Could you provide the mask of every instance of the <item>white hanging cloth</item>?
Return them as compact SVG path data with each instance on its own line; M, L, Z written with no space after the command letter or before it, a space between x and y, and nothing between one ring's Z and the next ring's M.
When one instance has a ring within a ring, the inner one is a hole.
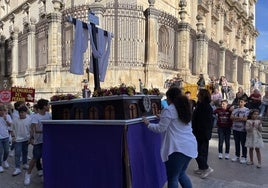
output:
M108 61L110 52L110 48L112 36L110 32L107 32L108 36L105 36L104 34L104 30L98 28L97 27L98 31L96 34L97 49L96 47L93 40L92 29L90 24L88 24L89 39L90 39L91 48L93 56L98 59L99 73L99 78L101 82L104 82L107 69L108 65ZM90 58L90 63L89 70L92 74L93 72L93 62L92 55Z
M74 74L80 75L84 75L83 56L84 52L87 50L88 46L88 31L85 29L84 29L81 21L77 19L76 22L75 32L75 36L73 48L71 61L70 68L70 72Z

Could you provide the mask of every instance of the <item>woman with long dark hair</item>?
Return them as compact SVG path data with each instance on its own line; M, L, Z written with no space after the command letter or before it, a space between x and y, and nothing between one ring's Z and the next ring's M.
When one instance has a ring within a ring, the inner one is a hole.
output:
M151 131L162 134L161 155L162 161L165 162L166 170L168 181L168 188L178 188L178 181L183 188L191 188L192 186L191 181L187 175L186 170L191 159L196 158L197 154L197 144L196 139L192 132L191 120L192 114L191 106L187 97L182 95L180 89L174 87L169 89L166 93L167 99L169 106L163 110L160 116L160 120L158 124L150 123L144 116L143 119L144 122Z
M198 165L198 169L194 172L199 175L200 175L201 178L206 178L209 174L213 172L213 169L208 166L207 161L208 157L209 141L211 139L213 124L213 110L210 104L211 100L211 96L208 90L204 89L200 89L197 96L198 98L197 105L193 113L192 121L193 131L194 134L197 140L198 148L198 156L196 159Z

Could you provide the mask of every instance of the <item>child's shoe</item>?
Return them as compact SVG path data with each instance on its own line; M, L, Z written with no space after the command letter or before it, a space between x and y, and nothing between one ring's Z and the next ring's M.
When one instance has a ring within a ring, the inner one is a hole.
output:
M242 164L246 164L247 162L246 158L242 157L241 156L240 163Z
M239 157L235 156L236 157L232 158L232 162L237 162L239 159Z
M29 174L26 172L25 174L24 185L29 185L31 180L31 174Z
M3 167L7 169L9 168L9 165L7 161L3 161Z

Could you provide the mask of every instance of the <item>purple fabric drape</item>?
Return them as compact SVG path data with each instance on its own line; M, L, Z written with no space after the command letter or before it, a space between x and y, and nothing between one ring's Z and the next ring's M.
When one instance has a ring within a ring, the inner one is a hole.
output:
M68 188L119 188L123 187L123 171L122 154L123 130L122 126L82 125L62 125L44 124L43 132L44 136L43 153L44 183L44 188L57 188L61 187Z
M128 128L127 137L129 153L130 163L132 175L132 188L162 188L166 180L165 166L161 159L160 154L161 139L159 134L154 133L147 129L143 123L139 123L141 124L129 125Z

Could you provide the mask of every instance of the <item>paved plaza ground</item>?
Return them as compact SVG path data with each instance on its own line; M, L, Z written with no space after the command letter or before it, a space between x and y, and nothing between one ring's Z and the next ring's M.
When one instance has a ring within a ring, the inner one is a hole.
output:
M268 143L265 143L265 148L261 149L263 161L261 169L257 169L255 165L249 166L228 160L222 159L223 160L218 159L217 144L217 138L213 138L210 143L209 160L209 165L215 170L209 177L205 179L201 179L192 172L197 166L195 160L192 160L188 169L188 173L191 179L193 184L193 188L268 188ZM16 177L12 177L12 173L14 169L14 157L9 157L9 162L11 167L3 173L0 174L0 188L42 188L43 184L41 178L37 174L36 169L33 173L32 181L31 185L27 186L23 185L24 176L24 172ZM234 153L234 144L232 139L231 144L231 157ZM256 156L254 152L254 159L256 164Z

